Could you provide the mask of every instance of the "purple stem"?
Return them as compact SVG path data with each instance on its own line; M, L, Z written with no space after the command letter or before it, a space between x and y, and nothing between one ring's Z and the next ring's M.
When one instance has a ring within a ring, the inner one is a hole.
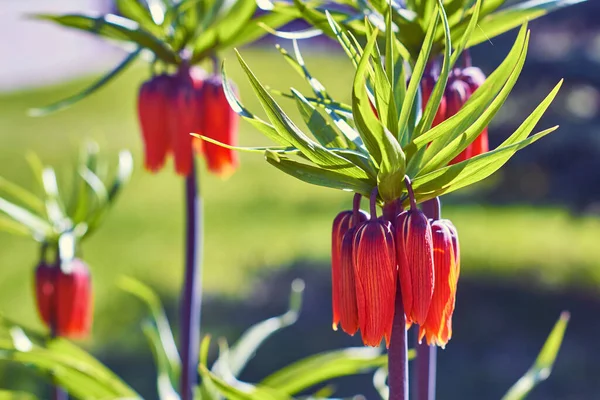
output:
M396 288L395 306L395 310L390 341L390 345L388 351L388 372L389 400L408 400L409 387L408 372L408 359L407 336L405 315L404 310L399 282L397 282ZM399 201L394 201L384 205L383 210L384 217L394 225L396 216L401 210L401 205Z
M357 224L359 221L359 215L360 205L362 197L362 195L358 193L355 193L353 200L353 217L352 215L353 220L352 225Z
M408 356L406 323L400 287L399 283L397 287L395 303L395 312L392 329L392 333L388 353L388 372L389 400L408 400L409 387L408 374Z
M378 189L376 186L372 191L370 197L370 218L372 219L376 219L377 217L377 203Z
M417 205L415 195L413 190L411 181L409 177L407 176L406 175L404 179L407 190L410 201L410 206L413 210L417 209Z
M418 337L416 341L417 357L415 361L416 365L417 382L416 400L434 400L436 388L436 372L437 350L437 346L429 346L424 342L418 344ZM438 196L432 199L422 203L422 209L425 215L430 218L436 220L440 218L441 214L441 203Z
M58 385L56 384L52 386L52 397L51 395L52 400L67 400L68 398L68 393ZM53 339L57 337L54 326L52 326L51 329L51 338Z
M203 232L202 205L196 174L196 166L194 161L191 172L186 178L186 244L185 273L181 312L180 352L182 359L182 368L180 380L180 395L182 400L193 400L193 391L198 379L197 371L198 365L200 333L200 319L202 288L201 261Z

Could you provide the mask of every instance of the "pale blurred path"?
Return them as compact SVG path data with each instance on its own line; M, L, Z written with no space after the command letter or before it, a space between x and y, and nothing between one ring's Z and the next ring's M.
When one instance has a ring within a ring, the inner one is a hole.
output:
M27 13L53 13L78 12L95 13L106 12L110 7L110 0L0 0L0 92L12 91L54 83L107 69L123 56L123 51L111 44L107 44L87 34L61 28L48 22L29 20L24 17Z

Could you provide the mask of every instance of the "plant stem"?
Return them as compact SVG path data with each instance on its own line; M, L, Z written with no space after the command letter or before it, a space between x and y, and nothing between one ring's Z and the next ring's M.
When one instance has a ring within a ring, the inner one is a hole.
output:
M399 282L397 282L396 289L395 306L395 310L388 354L388 372L389 400L408 400L409 387L408 372L408 359L407 336L405 315L400 286ZM383 210L383 216L394 225L396 216L401 210L402 206L397 200L384 205Z
M437 350L437 346L429 346L424 342L419 344L417 338L416 343L417 355L416 362L417 385L416 400L434 400L436 388L436 372ZM438 196L427 201L422 204L422 210L427 217L437 220L441 215L441 203Z
M400 287L399 283L397 287L395 303L395 312L392 329L392 333L388 353L388 372L389 400L408 400L409 386L408 375L407 338L406 323Z
M191 173L186 177L185 183L186 203L186 242L185 273L181 311L180 349L182 360L182 368L180 380L180 395L182 400L191 400L193 396L193 391L198 379L197 371L198 365L200 333L200 320L202 288L201 260L203 237L202 201L197 183L196 166L193 161Z

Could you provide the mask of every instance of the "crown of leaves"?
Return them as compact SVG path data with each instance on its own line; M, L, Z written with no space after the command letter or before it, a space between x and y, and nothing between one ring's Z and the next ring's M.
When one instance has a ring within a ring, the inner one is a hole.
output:
M306 133L296 125L260 82L238 53L238 58L267 116L268 122L256 116L243 106L227 83L225 68L223 72L225 93L234 111L278 145L267 147L242 147L228 146L202 136L204 140L239 150L264 153L267 162L286 173L308 183L368 195L377 186L380 202L384 203L399 199L406 200L407 191L402 178L410 176L417 201L421 202L464 187L486 178L501 167L518 151L557 129L553 127L529 136L558 91L562 80L510 136L495 149L454 165L447 164L465 149L491 121L506 100L517 80L525 61L529 39L527 27L523 25L510 52L501 64L471 97L456 115L432 128L432 122L442 98L450 71L469 42L478 22L483 2L479 0L468 12L471 16L464 33L453 47L449 21L442 2L438 0L438 6L430 22L421 51L415 61L403 58L401 43L393 33L397 28L389 11L386 15L386 32L383 52L377 42L380 32L366 19L363 26L369 41L365 47L360 46L354 35L336 22L332 15L326 12L329 27L357 70L352 87L352 105L336 102L320 82L311 75L303 61L297 41L293 40L295 57L278 48L294 70L306 79L313 91L313 96L305 96L292 87L289 93L273 92L294 100L310 133ZM433 47L436 33L442 27L444 34L443 59L440 76L426 105L422 107L420 82Z

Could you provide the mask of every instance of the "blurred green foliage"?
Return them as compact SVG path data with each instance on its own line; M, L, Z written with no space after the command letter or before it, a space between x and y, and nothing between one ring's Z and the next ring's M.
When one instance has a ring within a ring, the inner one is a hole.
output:
M41 118L32 118L25 115L28 108L42 106L72 94L91 82L87 80L31 91L1 95L0 100L2 143L0 150L0 175L34 189L35 185L24 157L26 150L36 151L45 163L56 165L58 175L67 178L82 140L88 137L98 141L104 154L113 154L116 160L118 150L130 147L137 161L135 175L99 231L85 243L83 254L94 274L96 317L94 341L99 344L118 338L122 321L131 322L134 306L114 284L121 274L134 276L156 289L162 295L178 297L182 278L183 206L182 202L183 182L167 168L155 177L143 170L141 142L136 119L135 104L138 86L147 76L147 70L137 66L94 95L68 110ZM243 153L241 169L226 182L202 172L201 184L205 199L206 235L204 281L208 294L245 295L258 271L264 273L299 259L320 261L320 266L329 264L330 223L339 210L350 207L351 196L342 192L310 186L289 177L272 168L259 155ZM574 219L564 210L525 207L494 208L462 205L445 207L443 215L452 219L460 232L464 274L495 278L499 276L522 281L524 276L549 285L579 284L592 286L600 282L600 248L596 245L600 232L600 221L589 218ZM32 273L38 254L37 246L28 239L0 234L0 311L29 325L37 324L32 297ZM262 82L280 90L293 86L306 93L307 88L301 78L289 73L289 67L281 56L271 49L246 49L241 53ZM329 92L341 101L349 101L353 67L344 55L331 53L325 58L314 52L305 51L307 64L321 82L327 82ZM245 105L260 116L261 110L232 54L228 54L226 61L228 73L238 84ZM266 145L266 139L247 125L242 124L241 145ZM281 99L291 116L299 120L294 104Z

